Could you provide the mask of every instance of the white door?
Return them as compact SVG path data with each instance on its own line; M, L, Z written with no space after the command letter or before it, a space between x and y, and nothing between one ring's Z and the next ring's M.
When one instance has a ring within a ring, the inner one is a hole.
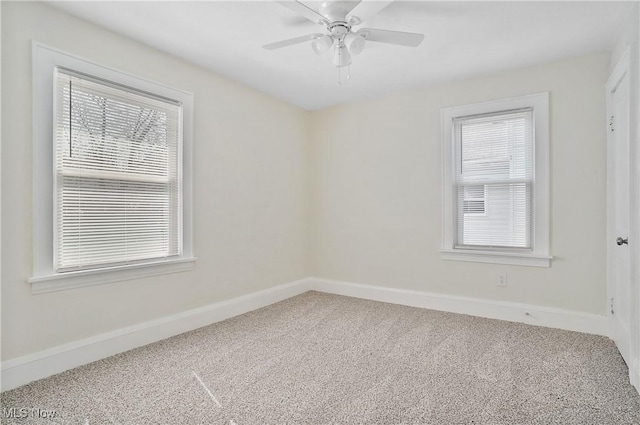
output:
M610 315L610 328L611 336L628 365L631 365L631 331L632 305L630 249L628 244L638 243L638 241L628 240L630 229L630 105L631 98L628 54L617 65L607 83L607 109L609 121L607 131L608 156L607 167L608 216L607 247L608 310Z

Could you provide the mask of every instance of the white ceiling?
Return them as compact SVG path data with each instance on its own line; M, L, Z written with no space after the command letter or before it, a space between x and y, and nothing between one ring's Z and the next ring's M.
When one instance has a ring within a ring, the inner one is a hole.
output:
M466 2L396 1L365 23L366 27L424 33L425 39L418 49L370 42L361 55L353 57L350 80L346 82L343 68L343 83L338 85L338 70L332 65L330 57L317 57L306 43L271 51L262 49L263 44L322 31L321 27L303 19L296 19L295 14L277 3L269 1L123 2L65 2L52 2L55 7L211 70L218 74L307 109L318 109L342 103L374 97L396 91L426 86L436 83L610 49L631 6L630 2L559 1L537 2ZM306 1L307 5L317 10L320 1Z

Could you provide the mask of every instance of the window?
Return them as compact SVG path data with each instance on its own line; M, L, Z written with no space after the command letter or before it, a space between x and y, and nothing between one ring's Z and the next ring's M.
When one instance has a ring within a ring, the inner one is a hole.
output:
M539 266L549 266L548 233L548 93L514 99L443 109L444 160L444 237L442 254L445 259Z
M454 151L456 166L454 189L456 193L456 224L455 247L511 248L531 249L531 215L533 134L532 123L532 108L518 111L502 112L479 116L454 118Z
M192 95L100 66L35 43L34 48L34 194L35 219L34 244L35 254L34 275L30 280L34 293L192 269L194 260L191 245L191 128Z
M98 81L59 67L56 71L56 131L54 221L56 229L54 249L54 264L56 271L96 268L103 265L176 256L180 254L179 227L179 184L181 139L179 118L180 104Z

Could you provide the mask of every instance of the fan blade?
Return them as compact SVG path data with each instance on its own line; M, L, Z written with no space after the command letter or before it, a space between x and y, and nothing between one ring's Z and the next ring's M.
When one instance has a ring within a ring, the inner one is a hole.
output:
M311 21L318 24L325 24L328 20L323 16L319 14L319 13L300 2L300 1L295 0L293 1L275 1L279 4L306 18Z
M357 31L357 34L362 35L366 41L370 41L400 45L412 47L416 47L420 45L424 38L424 34L412 33L395 31L367 28L363 28Z
M264 45L263 48L268 50L272 50L276 49L309 41L321 36L322 35L316 33L294 38L272 43Z
M357 25L367 20L379 12L390 4L394 0L361 0L348 14L346 18L348 22L349 21L353 22L354 25Z

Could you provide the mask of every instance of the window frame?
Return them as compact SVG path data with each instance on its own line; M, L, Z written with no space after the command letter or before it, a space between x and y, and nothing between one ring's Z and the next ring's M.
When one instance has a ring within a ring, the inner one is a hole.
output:
M549 191L549 92L459 106L442 108L441 113L442 123L443 205L443 227L441 257L446 260L451 260L541 267L550 267L552 258L549 249L549 220L550 214ZM520 248L500 248L492 249L486 248L456 247L455 242L455 222L456 218L455 201L455 141L454 119L473 115L492 114L527 108L533 109L534 131L534 172L533 185L532 244L531 249L524 251Z
M32 276L27 279L32 288L32 293L42 293L176 272L180 272L193 269L196 261L193 250L192 185L193 181L192 160L193 94L110 68L106 67L34 41L32 45L33 111L33 263ZM176 101L182 104L182 198L182 255L166 259L152 259L131 264L113 265L77 271L56 272L54 266L54 239L55 153L55 118L55 91L54 70L58 67L67 68L93 77Z

